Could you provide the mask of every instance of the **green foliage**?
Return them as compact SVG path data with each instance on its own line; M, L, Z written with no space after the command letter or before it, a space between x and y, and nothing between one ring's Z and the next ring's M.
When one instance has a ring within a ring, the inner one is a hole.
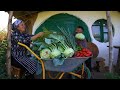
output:
M7 76L5 64L6 60L6 56L7 44L6 35L7 35L6 31L0 31L0 79L7 79L8 77Z
M104 74L107 80L108 79L120 79L120 75L119 75L116 73L106 73Z

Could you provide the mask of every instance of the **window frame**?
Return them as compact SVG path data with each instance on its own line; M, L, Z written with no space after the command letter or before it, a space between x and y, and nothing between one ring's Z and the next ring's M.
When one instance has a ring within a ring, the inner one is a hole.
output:
M92 27L97 26L101 27L100 28L100 37L96 37L99 38L101 40L97 40L95 36L94 38L98 41L100 42L104 42L108 42L109 41L109 36L107 40L107 41L105 39L105 38L104 34L107 33L108 37L109 35L109 33L107 32L104 32L104 23L106 27L107 23L107 20L103 19L99 19L97 20L93 23ZM112 24L113 37L114 35L114 28ZM94 32L93 35L94 36ZM107 27L107 29L108 29L108 28ZM92 30L93 30L93 29L92 28Z

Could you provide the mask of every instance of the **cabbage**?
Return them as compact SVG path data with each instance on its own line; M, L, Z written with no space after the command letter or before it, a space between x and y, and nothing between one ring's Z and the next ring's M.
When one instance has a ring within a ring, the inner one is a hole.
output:
M82 40L86 39L85 38L84 34L80 33L77 33L75 36L75 38Z
M63 53L66 58L71 57L74 55L74 50L72 48L69 48L65 49L65 51Z
M40 51L40 55L41 59L50 59L50 55L51 53L50 49L46 48Z
M64 56L65 58L72 57L74 54L74 50L68 46L65 42L60 42L62 43L58 45L60 45L58 48Z
M58 49L55 43L54 45L53 42L50 47L49 47L51 51L50 57L53 59L54 58L56 58L61 55L61 53Z
M58 50L62 53L64 52L64 48L63 48L60 46L58 46Z
M50 55L50 56L52 59L57 57L61 55L61 52L56 48L54 49L53 49Z
M72 57L74 53L74 50L68 46L66 42L64 41L64 38L61 35L53 35L53 34L49 35L49 36L51 39L54 39L56 43L59 43L59 45L58 48L57 47L56 45L54 45L55 47L54 48L57 48L58 51L60 51L65 56L65 58ZM59 50L58 49L59 49Z

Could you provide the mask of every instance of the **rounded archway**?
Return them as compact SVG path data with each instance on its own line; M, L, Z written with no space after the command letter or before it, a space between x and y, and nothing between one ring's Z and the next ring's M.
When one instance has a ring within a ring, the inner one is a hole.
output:
M82 26L84 30L84 34L85 36L88 41L91 41L91 38L89 32L88 27L84 21L83 21L79 18L78 18L75 16L65 13L61 13L59 14L54 15L49 18L37 28L34 34L36 34L41 31L42 31L42 28L45 27L49 30L54 31L55 31L59 32L59 28L58 30L57 26L64 27L66 29L68 29L68 27L71 33L74 33L77 26Z

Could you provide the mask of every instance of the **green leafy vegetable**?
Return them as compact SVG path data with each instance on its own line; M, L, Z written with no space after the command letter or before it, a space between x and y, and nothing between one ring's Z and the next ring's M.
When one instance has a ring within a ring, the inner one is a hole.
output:
M74 50L71 48L66 48L64 52L62 53L64 54L66 58L71 57L74 55Z
M50 59L50 55L51 53L50 49L46 48L40 51L40 55L41 59Z
M75 36L77 39L84 40L85 38L84 34L80 33L77 33Z
M57 26L60 31L61 31L62 35L64 35L66 44L70 47L73 48L74 51L76 51L76 48L77 44L76 44L74 35L70 32L69 28L67 29L65 29L62 27Z
M60 56L61 54L61 52L60 52L55 44L51 44L51 47L49 47L51 51L50 57L52 58L52 59Z

